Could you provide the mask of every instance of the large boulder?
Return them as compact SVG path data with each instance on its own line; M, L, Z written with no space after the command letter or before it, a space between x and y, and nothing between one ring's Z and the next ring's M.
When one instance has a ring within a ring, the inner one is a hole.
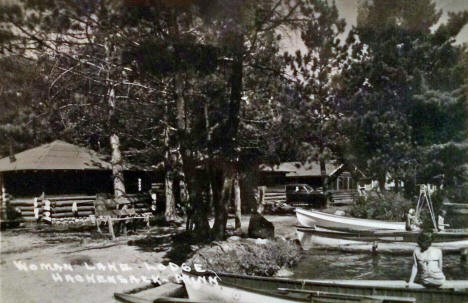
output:
M198 249L190 259L184 262L192 268L197 264L202 268L212 270L216 272L227 272L248 275L267 276L271 276L275 274L282 268L289 269L296 265L301 255L301 251L300 246L296 245L293 241L288 241L278 238L273 240L261 239L244 239L236 237L230 237L227 241L219 242L213 242L203 247ZM280 274L285 274L283 270Z
M248 229L248 236L251 238L263 238L263 239L267 238L271 239L274 238L274 225L266 219L261 215L257 213L251 216Z

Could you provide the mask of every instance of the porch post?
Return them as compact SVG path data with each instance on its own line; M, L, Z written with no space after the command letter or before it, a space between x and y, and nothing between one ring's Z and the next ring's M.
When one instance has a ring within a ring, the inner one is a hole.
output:
M4 178L2 173L0 173L0 205L3 206L6 201L6 191L4 185Z

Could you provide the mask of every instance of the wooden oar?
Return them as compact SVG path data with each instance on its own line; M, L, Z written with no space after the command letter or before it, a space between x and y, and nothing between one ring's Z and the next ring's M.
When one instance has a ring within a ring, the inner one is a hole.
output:
M282 288L278 288L278 291L286 293L298 293L305 294L309 295L313 297L326 298L331 298L352 300L355 301L370 300L374 302L390 303L411 302L416 302L416 299L411 297L406 297L384 296L362 295L329 292L309 290L298 289Z

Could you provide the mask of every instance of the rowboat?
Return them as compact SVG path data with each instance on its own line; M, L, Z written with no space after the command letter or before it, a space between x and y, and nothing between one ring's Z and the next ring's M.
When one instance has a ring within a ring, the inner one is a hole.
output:
M306 229L329 232L342 234L348 237L358 237L362 238L366 237L373 240L386 239L394 238L395 241L406 241L413 242L417 241L420 231L412 231L390 230L353 230L345 228L336 228L324 227L317 225L314 227L309 227L297 226L303 229ZM441 231L433 232L433 242L444 242L458 240L463 240L468 239L468 230L464 229L448 229Z
M297 235L303 249L308 250L312 248L321 248L338 250L348 252L377 253L411 254L417 246L416 239L416 235L411 235L414 237L408 238L408 233L386 233L362 233L356 232L352 233L316 228L297 226ZM432 245L441 249L446 253L459 253L464 249L468 248L468 238L460 238L450 241L445 241L441 238L436 237L436 241L434 241Z
M376 220L356 218L349 217L330 214L314 210L307 210L296 208L296 214L298 223L302 226L307 227L321 226L327 228L339 228L353 230L398 230L405 231L405 222L395 222Z
M230 274L219 274L195 273L183 273L183 278L190 300L205 302L220 302L229 303L239 302L250 303L273 302L378 302L442 302L449 303L468 302L468 281L448 281L442 287L437 289L425 287L417 284L408 289L406 281L358 280L313 280L261 277Z

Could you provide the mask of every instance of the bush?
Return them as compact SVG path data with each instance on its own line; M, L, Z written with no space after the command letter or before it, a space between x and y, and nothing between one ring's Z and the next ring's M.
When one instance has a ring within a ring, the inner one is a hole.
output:
M468 200L468 184L464 184L460 186L453 186L444 188L441 192L441 198L445 200L445 198L448 202L455 203L466 203Z
M406 199L399 193L387 192L384 193L372 192L366 197L361 196L353 205L351 211L352 216L360 218L366 218L390 221L404 221L407 213L410 208L416 208L417 200L413 201Z

